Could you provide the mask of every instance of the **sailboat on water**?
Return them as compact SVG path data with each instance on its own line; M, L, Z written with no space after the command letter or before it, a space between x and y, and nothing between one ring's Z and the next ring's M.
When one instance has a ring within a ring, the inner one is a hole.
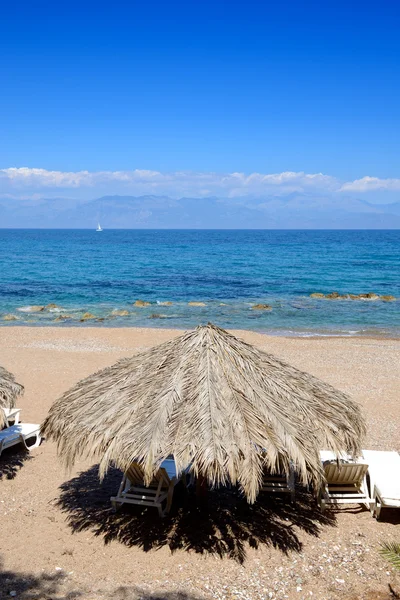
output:
M103 231L103 230L99 222L98 221L98 225L96 231L99 232Z

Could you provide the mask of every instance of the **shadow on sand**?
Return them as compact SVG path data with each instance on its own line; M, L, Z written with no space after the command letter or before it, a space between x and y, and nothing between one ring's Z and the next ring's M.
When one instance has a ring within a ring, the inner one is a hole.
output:
M47 598L52 598L59 590L65 579L65 575L61 573L36 575L21 573L17 573L13 571L3 570L1 560L0 562L0 598L8 598L15 596L22 600L33 600ZM69 598L76 598L81 594L68 595ZM57 595L58 600L64 600L61 596Z
M159 518L155 509L132 506L122 508L116 514L112 512L109 498L117 491L122 474L117 470L111 470L101 484L98 475L98 467L95 466L62 485L58 506L68 514L68 522L74 531L91 530L98 536L103 536L106 543L116 540L128 546L137 546L146 551L167 546L173 551L180 549L205 554L213 554L222 557L227 556L241 563L246 559L246 547L272 546L284 552L301 551L302 547L297 531L301 530L310 535L318 536L321 526L335 524L336 520L331 511L321 514L311 494L299 491L296 495L296 504L292 505L285 499L280 499L267 494L259 496L258 502L250 506L236 490L219 489L208 493L207 505L199 504L196 497L177 486L171 513L163 519Z
M96 598L100 600L112 598L114 600L202 600L199 596L181 591L171 592L148 592L139 587L133 586L122 586L111 592L99 591L95 593L90 590L76 589L65 573L45 574L36 575L28 573L19 573L9 570L4 570L0 559L0 599L16 596L20 600L53 600L56 596L57 600L91 599Z
M32 457L28 451L24 448L22 448L22 444L17 448L14 446L5 450L1 453L0 460L0 479L14 479L19 471L22 467L26 461L30 460Z

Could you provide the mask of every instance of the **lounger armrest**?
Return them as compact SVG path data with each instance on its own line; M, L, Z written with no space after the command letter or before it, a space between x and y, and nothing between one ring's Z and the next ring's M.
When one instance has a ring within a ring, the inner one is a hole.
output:
M13 420L14 422L14 424L19 424L20 420L20 415L21 409L11 409L8 415L6 415L7 422L8 421Z

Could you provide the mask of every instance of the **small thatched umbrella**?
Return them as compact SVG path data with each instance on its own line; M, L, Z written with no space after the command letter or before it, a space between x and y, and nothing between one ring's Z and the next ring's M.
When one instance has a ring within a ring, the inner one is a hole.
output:
M0 407L8 408L12 408L15 406L16 400L19 396L23 394L24 390L23 386L15 381L14 375L9 372L4 368L0 366ZM0 409L0 429L5 425L4 412Z
M173 455L179 472L191 464L195 474L205 477L213 485L238 482L249 501L254 501L258 492L263 468L289 470L292 463L304 483L319 482L323 476L319 454L321 448L358 454L365 427L359 407L344 394L327 384L240 340L212 324L208 324L135 356L123 359L80 382L56 401L42 427L43 434L57 442L59 453L67 465L72 465L78 456L99 458L101 475L113 464L125 471L134 459L142 464L148 482L166 456Z

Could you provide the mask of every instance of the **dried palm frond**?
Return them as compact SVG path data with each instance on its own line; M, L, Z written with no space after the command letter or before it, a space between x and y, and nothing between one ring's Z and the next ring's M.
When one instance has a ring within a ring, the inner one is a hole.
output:
M344 394L327 384L240 340L212 324L208 324L135 356L125 359L84 379L63 395L52 407L42 427L43 434L57 442L59 454L66 465L71 466L78 457L95 457L100 459L100 467L102 475L112 463L125 471L133 460L142 464L148 482L164 458L173 454L179 472L190 465L194 473L206 477L211 485L238 483L250 502L254 501L259 489L263 468L267 467L273 472L283 468L288 473L292 464L304 483L319 483L323 475L319 453L321 448L358 455L366 427L359 407Z
M393 567L400 570L400 543L390 542L381 544L381 554L391 563Z
M23 386L15 381L15 377L8 371L4 368L0 366L0 407L9 408L14 408L17 397L23 394L24 390ZM4 414L2 410L0 410L0 428L4 427Z

